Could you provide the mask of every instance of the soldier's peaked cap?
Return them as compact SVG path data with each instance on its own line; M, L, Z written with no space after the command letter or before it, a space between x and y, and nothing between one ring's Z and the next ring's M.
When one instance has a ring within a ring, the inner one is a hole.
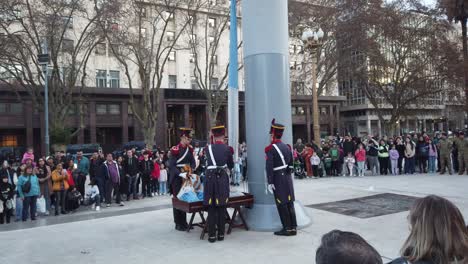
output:
M282 136L285 129L285 126L281 124L277 123L276 122L274 118L271 123L270 134L277 136Z
M225 126L223 125L216 125L218 126L213 126L211 129L212 134L216 137L225 136Z
M192 130L191 128L182 127L180 128L179 129L181 138L183 136L185 136L191 138Z

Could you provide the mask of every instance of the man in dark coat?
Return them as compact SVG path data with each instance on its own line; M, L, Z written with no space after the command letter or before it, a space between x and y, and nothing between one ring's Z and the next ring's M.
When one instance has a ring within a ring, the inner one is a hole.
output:
M138 200L138 185L137 185L139 177L138 178L139 168L139 162L137 158L134 154L132 150L128 150L124 159L123 166L123 170L127 179L128 184L127 201L131 200L130 199L131 194L132 195L134 200Z
M229 177L226 170L231 170L234 166L233 156L234 150L224 143L225 131L225 126L216 126L211 129L212 137L212 143L205 148L206 161L207 163L204 187L204 204L208 209L208 232L209 236L208 240L211 244L217 240L220 241L224 240L225 222L225 216L226 206L228 202L230 193L229 186ZM217 238L216 235L216 230L218 231Z
M195 160L193 154L194 148L190 145L191 139L191 135L192 129L188 128L180 128L180 143L176 146L172 147L170 151L171 156L169 162L169 177L168 182L169 186L169 190L175 198L182 187L183 181L179 174L183 171L181 171L185 165L189 165L193 170L195 167ZM173 212L175 225L175 229L179 231L187 231L188 225L186 218L186 213L180 210L173 208Z
M273 119L270 131L271 140L271 144L265 148L266 158L266 170L268 182L268 190L275 195L274 196L281 222L283 226L282 230L274 233L275 235L284 236L293 236L297 234L297 224L294 206L295 197L291 173L293 169L293 158L291 146L285 144L281 140L285 127L283 125L275 123Z

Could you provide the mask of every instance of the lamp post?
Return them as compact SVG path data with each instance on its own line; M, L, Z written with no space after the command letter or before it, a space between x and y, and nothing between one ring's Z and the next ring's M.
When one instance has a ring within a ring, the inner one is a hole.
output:
M44 144L45 142L45 156L49 156L50 152L50 145L49 128L49 124L48 91L48 67L49 59L47 41L44 37L41 47L42 49L42 53L38 55L38 61L41 66L42 66L44 77L44 109L45 123L44 127L45 133Z
M309 50L311 52L312 58L312 107L313 131L315 143L320 147L321 143L320 136L319 109L318 104L318 96L316 84L317 82L317 73L316 56L318 56L318 48L322 46L323 36L324 38L324 33L320 28L316 31L312 31L311 29L306 29L302 35L302 40L304 44L304 48Z

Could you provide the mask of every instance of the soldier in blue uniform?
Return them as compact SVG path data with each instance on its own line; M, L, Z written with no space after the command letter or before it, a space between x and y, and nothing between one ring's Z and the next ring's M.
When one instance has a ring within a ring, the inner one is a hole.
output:
M169 169L169 177L168 181L169 185L169 191L173 194L174 198L179 192L181 188L183 183L183 179L179 175L181 171L185 165L189 165L193 170L195 167L195 161L193 153L194 149L190 144L191 142L191 136L192 128L180 128L180 143L177 145L171 148L170 152ZM180 210L173 208L173 212L175 225L175 229L179 231L187 231L188 225L186 218L186 213Z
M296 216L294 206L295 197L291 173L293 170L293 158L291 146L284 143L281 140L285 128L283 125L275 123L275 119L273 119L270 131L270 136L271 144L265 148L266 158L266 169L269 191L274 194L274 196L281 222L283 226L282 230L274 233L275 235L284 236L293 236L297 234L297 227Z
M204 185L204 204L208 209L208 232L209 236L208 241L211 243L224 240L225 224L225 216L226 206L228 202L230 192L229 187L229 177L226 170L229 169L231 170L234 166L233 157L234 152L232 148L225 144L224 140L225 134L225 126L216 126L211 129L212 137L212 143L205 148L206 162L206 173Z

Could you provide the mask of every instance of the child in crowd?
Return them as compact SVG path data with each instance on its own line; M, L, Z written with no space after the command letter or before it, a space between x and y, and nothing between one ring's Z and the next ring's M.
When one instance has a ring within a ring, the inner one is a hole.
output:
M310 161L312 165L312 167L314 178L318 178L319 174L319 166L321 161L320 160L319 155L318 157L317 152L314 152L311 158L310 157Z
M100 209L101 199L99 189L97 185L96 180L93 178L90 183L89 186L92 187L88 189L86 193L86 196L89 200L89 204L93 205L92 206L92 209L94 209L97 211L101 210Z
M24 164L28 161L26 160L31 160L33 167L35 167L34 159L35 161L33 150L32 148L28 148L27 150L28 151L23 154L22 162L20 163Z
M352 177L353 177L354 171L355 159L352 153L350 152L347 157L346 157L344 161L349 171L349 176Z
M160 166L159 186L159 195L165 195L167 192L167 188L166 190L167 184L167 180L168 176L167 175L167 171L165 168L165 166L163 162Z
M9 224L13 209L13 205L14 189L12 185L8 181L8 175L4 174L0 177L0 224L4 224L5 219L6 219L6 223Z
M329 154L330 153L325 153L323 158L324 168L325 166L326 175L330 177L330 176L334 176L332 174L332 167L333 163L332 159Z
M397 175L398 173L398 165L399 153L397 149L396 151L396 146L392 144L391 149L389 152L391 164L391 171L393 175Z
M153 171L151 172L150 187L151 195L154 196L158 195L159 189L159 184L160 170L159 159L156 158L154 161Z

